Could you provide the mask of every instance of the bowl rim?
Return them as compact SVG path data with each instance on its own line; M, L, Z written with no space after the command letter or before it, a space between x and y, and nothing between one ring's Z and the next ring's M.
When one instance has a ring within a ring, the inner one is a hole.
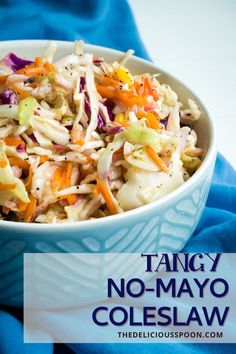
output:
M214 163L216 155L216 130L209 112L198 96L181 81L167 71L160 68L154 63L148 60L133 55L131 58L141 65L144 64L149 66L165 75L170 77L183 87L188 90L191 95L195 96L206 112L206 118L209 124L210 139L209 143L209 147L202 163L198 170L183 184L179 187L165 196L155 201L132 210L117 214L95 219L61 223L41 223L27 223L11 221L0 220L0 226L5 228L22 230L26 229L30 231L52 231L63 228L65 230L77 228L78 231L85 228L92 228L103 225L104 226L113 222L117 222L130 219L137 218L143 214L145 214L149 211L159 207L162 207L172 199L178 197L192 187L206 172L209 166ZM41 47L46 45L51 39L45 40L31 39L29 40L9 40L0 42L0 48L9 45L13 45L17 48L24 46L35 47ZM107 47L90 44L85 43L84 48L91 52L94 50L101 50L107 54L112 54L114 58L124 54L125 52L113 49ZM69 48L74 45L74 41L65 41L55 40L59 46L64 46Z

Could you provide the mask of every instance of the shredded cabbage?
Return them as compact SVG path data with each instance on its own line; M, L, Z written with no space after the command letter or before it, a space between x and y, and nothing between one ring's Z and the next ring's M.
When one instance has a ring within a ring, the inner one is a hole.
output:
M103 152L100 158L99 158L97 167L98 175L99 179L104 182L108 192L113 202L117 209L117 210L121 212L122 210L118 202L114 197L111 192L111 190L108 181L108 175L112 161L112 156L113 158L114 153L122 147L124 143L124 133L120 131L115 137L112 143L109 143L107 147Z
M31 122L32 127L40 132L53 142L58 143L56 144L67 145L69 142L69 131L58 122L58 121L50 119L43 118L39 116L34 116L34 118Z
M0 62L0 219L38 223L67 222L94 219L133 209L159 199L185 182L198 168L205 153L197 144L197 135L194 129L194 123L200 116L200 112L195 102L189 99L187 107L180 102L177 95L167 83L158 82L158 74L141 73L135 76L126 66L126 62L134 52L130 49L120 61L106 62L103 58L84 52L84 46L82 41L75 42L73 53L55 60L57 46L56 42L50 41L44 53L33 62L22 59L11 53Z
M50 62L48 63L52 63L53 62L53 58L56 52L57 48L57 43L54 41L50 41L47 46L46 48L43 56L44 60Z
M14 119L18 119L18 106L16 105L11 105L4 104L0 105L0 118L8 117L9 118Z
M148 155L144 147L131 144L130 143L126 141L124 145L124 157L127 162L131 165L146 171L158 171L158 168Z
M38 106L37 100L33 97L29 97L25 99L21 101L20 100L18 112L19 122L20 125L29 125L31 120L34 116L34 114Z
M127 211L141 206L149 203L155 200L164 196L174 190L184 182L183 177L183 173L180 167L173 170L171 174L169 174L162 172L153 172L141 169L134 167L130 167L127 174L127 181L120 189L117 194L117 198L123 210Z
M6 164L5 168L0 166L0 183L3 184L12 184L17 186L13 189L12 189L5 191L0 191L0 205L4 205L6 201L10 200L15 197L26 203L30 202L27 191L26 191L24 183L18 178L14 176L13 170L12 169L9 163L6 153L6 145L1 139L0 141L0 161L5 163Z
M87 89L91 110L91 115L90 122L87 128L85 139L85 141L89 139L93 131L97 128L98 122L98 118L99 104L98 95L95 84L93 71L89 68L87 70L86 77Z
M145 119L142 119L138 121L138 122L131 125L124 130L125 139L131 143L133 144L144 145L152 145L156 147L157 149L160 148L160 142L161 138L160 134L156 131L150 128L147 128L145 123Z

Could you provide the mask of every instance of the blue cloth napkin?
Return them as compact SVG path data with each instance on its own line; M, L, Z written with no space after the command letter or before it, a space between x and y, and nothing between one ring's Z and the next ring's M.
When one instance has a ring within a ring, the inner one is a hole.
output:
M126 0L40 0L0 0L0 40L17 39L47 39L70 40L82 39L86 42L123 50L133 48L138 56L148 59L148 55L141 41L131 12ZM236 252L236 173L224 158L218 153L213 181L205 210L195 232L183 251L190 252ZM103 344L55 346L43 344L23 344L23 331L20 319L22 315L19 310L9 309L3 309L0 313L0 354L37 354L98 353L102 354L123 353L160 353L170 354L174 351L181 354L198 354L211 353L218 354L222 353L229 354L236 352L236 345L177 344Z

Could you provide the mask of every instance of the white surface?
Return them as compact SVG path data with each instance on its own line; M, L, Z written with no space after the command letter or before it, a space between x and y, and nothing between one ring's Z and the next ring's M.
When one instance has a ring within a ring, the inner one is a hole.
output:
M218 139L218 148L236 169L236 0L129 0L134 13L139 30L144 43L150 55L155 63L172 74L185 83L196 93L206 106L215 121Z

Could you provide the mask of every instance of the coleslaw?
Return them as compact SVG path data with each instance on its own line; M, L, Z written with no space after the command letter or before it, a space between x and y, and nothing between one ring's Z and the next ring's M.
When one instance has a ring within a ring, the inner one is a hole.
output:
M129 50L119 62L107 63L103 58L84 52L83 43L79 41L74 44L74 52L56 61L54 57L57 47L55 42L49 43L42 57L36 57L34 61L22 59L11 53L0 61L0 220L8 220L20 222L47 223L79 221L103 217L137 208L160 198L182 185L200 167L203 151L197 145L197 136L191 125L200 117L200 112L194 101L188 99L188 107L184 107L171 87L158 81L158 75L145 74L133 75L125 65L134 51Z

